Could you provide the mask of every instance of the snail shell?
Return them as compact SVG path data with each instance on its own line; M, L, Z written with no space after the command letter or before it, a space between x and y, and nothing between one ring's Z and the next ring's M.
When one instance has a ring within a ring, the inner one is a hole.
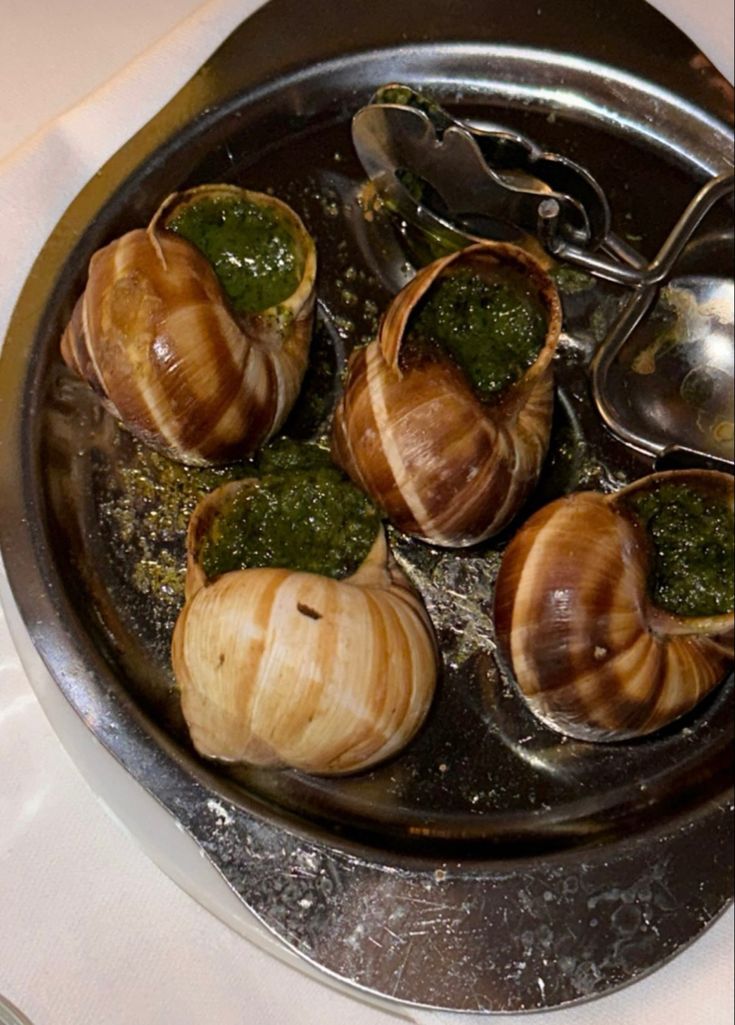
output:
M317 774L344 774L364 769L393 755L411 740L428 712L436 683L438 656L432 625L421 601L391 557L382 527L366 559L353 575L342 580L286 569L264 568L236 570L208 580L197 557L198 542L221 503L247 482L236 482L218 489L202 501L192 516L189 529L186 601L172 636L172 661L192 741L200 754L220 760L270 766L289 766Z
M733 480L729 475L706 471L674 471L649 476L612 495L580 491L550 504L532 516L513 539L504 555L496 587L495 620L501 649L529 708L549 727L577 738L595 741L619 740L649 734L687 713L724 678L733 657L733 612L709 616L679 616L655 606L649 594L650 543L645 529L625 505L627 497L667 480L714 492L733 506Z
M313 322L316 264L315 246L297 215L279 199L228 185L206 185L167 197L146 229L133 230L96 252L91 258L86 288L75 308L61 342L62 358L98 392L107 408L137 437L175 459L190 464L231 461L251 453L279 429L297 397L307 363ZM276 306L252 314L237 314L230 304L210 263L193 244L161 226L185 205L201 199L239 199L274 213L292 235L302 271L296 291Z
M335 413L332 440L332 456L401 531L439 545L455 547L475 544L500 531L514 516L536 483L549 442L553 402L553 373L551 364L561 328L561 306L553 283L536 259L514 245L487 242L452 254L424 267L393 301L382 322L377 339L351 356L345 390ZM442 275L463 266L492 275L498 267L519 271L538 294L546 316L546 336L538 357L519 380L505 389L494 404L480 400L463 372L446 357L404 366L399 362L402 344L412 310Z

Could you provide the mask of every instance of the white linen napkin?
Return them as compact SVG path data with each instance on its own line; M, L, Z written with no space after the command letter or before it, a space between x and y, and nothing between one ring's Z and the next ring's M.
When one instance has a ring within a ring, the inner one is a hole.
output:
M261 5L261 0L210 0L161 42L136 60L101 89L36 135L0 166L0 220L5 235L0 255L0 334L2 338L17 295L39 249L72 199L103 163L183 86L196 70L237 25ZM577 1008L540 1014L539 1022L546 1025L631 1025L643 1020L649 1025L726 1025L732 990L732 910L690 949L650 977L614 995ZM487 1017L400 1009L422 1025L487 1025ZM679 14L686 7L687 26L698 41L702 38L701 10L689 0L654 0L659 9ZM0 663L0 676L11 673L19 693L11 714L21 713L31 695L22 689L19 666L10 656ZM363 1008L358 1022L382 1024L389 1016ZM718 36L718 65L725 70L731 68L732 45L727 52ZM504 1025L528 1025L528 1016L503 1015ZM324 1014L343 1013L324 997ZM142 1025L158 1025L164 1018L138 1017ZM278 978L282 981L290 970L280 965ZM218 1025L226 1019L220 1018L209 1018ZM336 1019L320 1018L327 1025Z

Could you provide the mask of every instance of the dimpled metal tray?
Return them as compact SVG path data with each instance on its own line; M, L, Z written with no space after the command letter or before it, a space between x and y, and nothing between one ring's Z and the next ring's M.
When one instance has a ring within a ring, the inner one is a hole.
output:
M9 580L32 639L64 694L94 734L197 842L245 904L288 946L332 976L374 994L429 1007L484 1011L545 1009L606 993L652 970L696 937L727 905L732 876L732 679L674 727L641 741L598 746L565 739L541 726L527 713L496 657L491 615L494 576L510 532L477 550L449 554L391 533L395 553L424 596L438 630L444 669L435 706L419 736L398 758L367 773L339 780L251 769L220 769L196 757L182 720L168 658L169 635L180 601L183 531L193 495L191 479L139 448L61 367L57 345L95 248L147 220L169 190L223 179L278 194L297 209L316 238L321 262L314 367L285 433L300 439L323 433L346 354L374 331L380 312L411 271L417 243L366 201L364 176L350 144L350 117L383 81L408 81L467 118L501 122L586 165L609 193L617 230L652 255L699 184L729 167L729 88L693 45L654 10L638 0L602 6L579 0L393 4L327 0L311 22L291 0L274 0L240 28L169 105L116 155L73 204L44 249L22 296L3 353L1 477L19 484L2 495L0 534ZM587 365L623 295L614 287L562 274L565 328L558 365L559 392L550 457L530 509L575 487L614 488L650 466L606 434L591 406ZM729 210L708 217L701 238L721 239Z

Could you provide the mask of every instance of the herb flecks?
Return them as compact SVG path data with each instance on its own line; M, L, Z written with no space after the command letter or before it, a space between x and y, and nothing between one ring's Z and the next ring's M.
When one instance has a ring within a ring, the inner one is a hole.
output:
M260 567L281 568L323 575L342 580L356 571L367 556L376 538L381 517L365 496L357 489L330 463L328 454L316 446L283 442L260 455L260 477L240 489L219 510L202 545L199 556L204 571L210 578L234 570Z
M462 268L441 278L417 307L409 323L404 348L404 359L430 354L433 347L442 350L463 370L479 397L487 401L493 400L508 386L517 381L538 356L546 335L546 317L542 303L533 289L518 273L500 267L489 279L470 268Z
M653 560L649 583L652 599L660 608L678 615L703 616L726 614L735 608L734 525L733 509L729 504L686 484L664 482L652 490L635 494L628 501L652 542Z
M293 232L273 208L235 197L204 196L187 204L167 221L166 227L186 239L198 248L210 263L235 310L244 314L264 311L285 301L297 288L303 268L298 245Z

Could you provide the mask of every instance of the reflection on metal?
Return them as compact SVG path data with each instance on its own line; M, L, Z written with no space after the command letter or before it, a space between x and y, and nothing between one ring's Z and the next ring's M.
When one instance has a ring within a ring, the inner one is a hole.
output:
M733 472L733 380L733 282L724 278L700 275L673 278L660 295L656 288L637 292L624 309L593 362L593 391L598 408L608 426L629 445L657 456L657 468L696 465Z

